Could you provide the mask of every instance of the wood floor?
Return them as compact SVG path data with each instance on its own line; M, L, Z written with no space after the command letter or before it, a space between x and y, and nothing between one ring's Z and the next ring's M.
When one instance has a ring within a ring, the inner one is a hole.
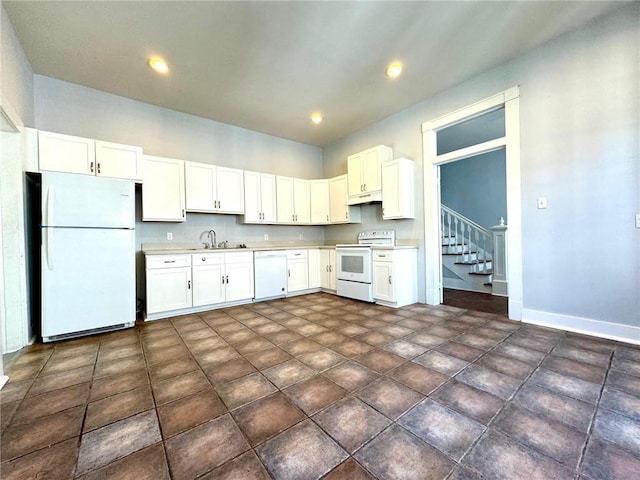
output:
M472 292L460 290L447 289L445 288L443 294L443 304L450 306L489 313L504 315L508 316L508 297L495 296L487 293Z

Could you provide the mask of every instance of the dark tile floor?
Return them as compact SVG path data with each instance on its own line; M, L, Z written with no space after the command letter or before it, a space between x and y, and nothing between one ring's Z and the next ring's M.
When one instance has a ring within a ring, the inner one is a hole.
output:
M486 293L464 291L444 288L443 291L443 304L450 306L477 311L498 314L508 316L508 297L496 296Z
M313 294L146 323L128 330L29 348L10 368L10 381L1 392L1 478L6 479L257 479L297 480L318 479L558 479L591 480L640 478L640 349L632 346L508 321L503 316L443 306L431 307L419 304L396 310L323 294Z

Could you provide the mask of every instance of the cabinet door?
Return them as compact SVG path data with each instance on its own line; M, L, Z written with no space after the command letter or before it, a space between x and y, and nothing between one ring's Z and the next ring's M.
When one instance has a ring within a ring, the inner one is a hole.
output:
M143 169L144 177L142 188L142 211L143 221L185 221L184 170L184 161L159 157L146 156Z
M181 267L177 268L173 268L146 270L147 310L147 314L151 314L191 307L192 303L191 276L191 267Z
M308 289L308 260L304 258L302 259L292 260L288 260L288 292L293 292Z
M308 288L319 288L321 285L321 273L323 266L320 261L320 249L308 249Z
M95 141L91 139L77 137L66 135L47 132L43 131L38 131L39 169L42 170L55 171L91 175L95 175Z
M382 172L382 207L383 219L414 218L414 162L408 159L400 158L383 163Z
M136 180L142 180L142 148L134 146L99 141L95 141L95 149L96 173L98 176Z
M383 300L391 302L395 301L393 272L393 264L389 262L373 262L373 297L376 299Z
M336 253L333 249L329 251L329 286L328 288L332 290L336 290L337 277L336 270Z
M277 219L276 187L276 179L275 175L265 174L260 174L260 201L262 216L262 223L276 223Z
M312 224L328 224L330 220L329 211L330 213L329 190L329 180L313 180L309 182L311 215L310 220Z
M215 212L216 184L216 170L215 166L201 163L189 162L185 162L185 184L186 210L190 211L211 212Z
M262 221L261 198L261 194L260 190L261 184L261 174L256 172L244 171L244 194L245 214L244 221L248 223L257 223Z
M242 214L245 212L244 199L244 176L242 170L223 167L216 167L217 201L217 208L221 213Z
M363 192L369 192L380 191L382 183L381 180L381 160L382 154L378 147L376 148L365 151L362 160L362 172Z
M347 223L349 220L347 185L347 175L337 176L329 180L330 196L330 219L331 223Z
M229 302L254 298L254 280L253 263L227 263L225 275L227 280L226 285L226 301Z
M323 288L330 289L330 278L329 265L330 259L329 257L331 250L327 249L320 249L319 253L320 273L320 286Z
M225 274L224 265L202 265L193 267L193 306L200 306L218 303L225 301L225 284L223 283Z
M278 223L294 223L294 179L289 177L276 176L277 219Z
M347 160L348 180L348 196L353 196L361 194L363 191L363 161L364 153L349 155Z
M308 180L298 179L293 179L294 189L294 217L296 223L300 223L307 224L311 222L310 211L310 185Z

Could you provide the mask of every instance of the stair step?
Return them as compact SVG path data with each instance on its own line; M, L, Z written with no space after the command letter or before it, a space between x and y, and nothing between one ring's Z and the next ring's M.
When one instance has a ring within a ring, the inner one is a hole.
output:
M479 271L469 272L469 275L492 275L492 270L488 270L484 271Z
M484 261L478 260L471 260L469 261L465 261L455 262L455 264L464 265L476 265L485 263ZM491 260L487 260L486 262L491 264Z

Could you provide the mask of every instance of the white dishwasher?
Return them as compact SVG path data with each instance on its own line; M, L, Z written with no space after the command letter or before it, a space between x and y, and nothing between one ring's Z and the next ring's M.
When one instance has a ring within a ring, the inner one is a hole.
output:
M254 251L254 258L255 294L255 300L261 300L286 296L287 292L288 273L287 268L287 252L284 250L276 250L272 251Z

